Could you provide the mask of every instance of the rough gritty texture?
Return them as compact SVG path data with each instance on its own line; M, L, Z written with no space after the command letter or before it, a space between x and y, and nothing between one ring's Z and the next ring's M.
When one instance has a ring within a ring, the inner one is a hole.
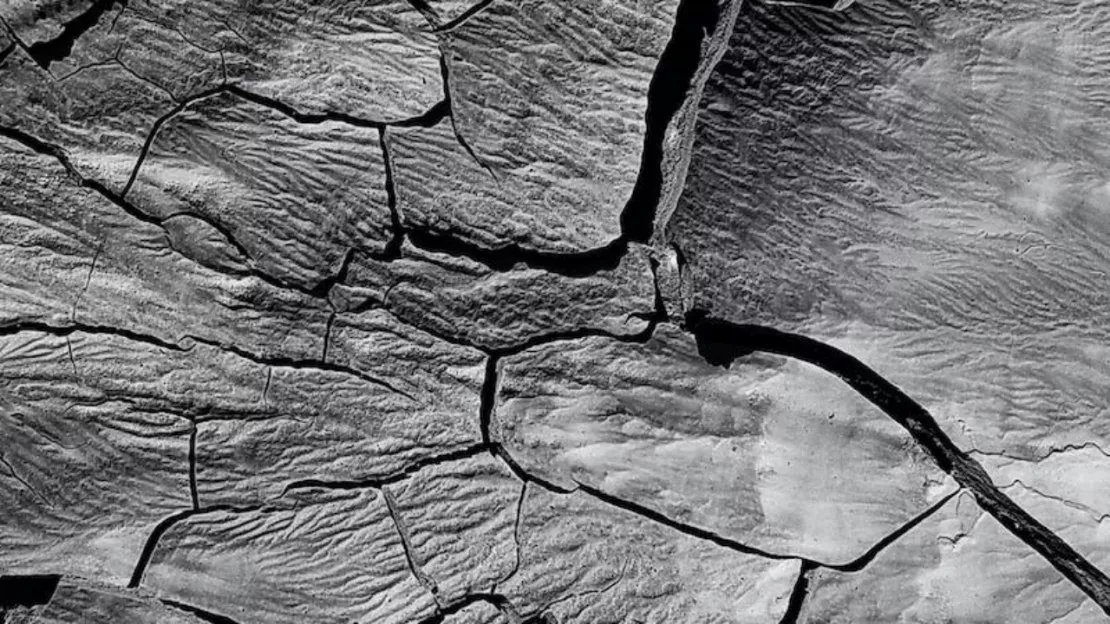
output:
M457 624L996 622L1087 624L1110 613L1106 418L1106 189L1104 7L1080 2L750 2L591 0L261 1L16 1L0 8L0 622L380 623Z

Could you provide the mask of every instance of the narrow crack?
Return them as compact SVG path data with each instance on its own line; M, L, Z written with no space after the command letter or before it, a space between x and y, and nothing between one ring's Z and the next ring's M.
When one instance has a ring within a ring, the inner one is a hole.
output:
M420 585L424 587L432 596L437 605L440 603L440 594L438 586L432 578L422 570L423 563L416 553L412 545L409 530L400 515L396 501L387 487L381 487L380 491L400 539L407 563L410 571Z
M120 328L78 322L63 326L56 326L48 323L36 321L20 321L12 324L0 326L0 337L11 336L27 332L36 332L45 333L59 337L68 337L78 332L94 335L105 335L117 337L167 350L186 352L190 350L177 344L166 341L156 337Z
M122 43L117 49L113 58L115 64L128 74L137 80L152 87L166 95L171 102L179 102L180 98L172 91L168 88L152 79L141 74L125 62L122 57L123 49Z
M169 111L155 121L147 135L136 163L120 196L125 197L133 185L158 133L164 125L193 104L223 94L231 95L245 101L273 110L298 123L308 125L316 125L331 122L337 122L355 127L373 129L381 131L389 127L431 127L437 124L448 115L449 110L447 101L442 101L420 115L393 121L384 121L367 119L343 113L329 112L314 114L304 113L291 106L276 99L252 92L238 85L225 83L183 99Z
M92 276L104 247L105 239L102 238L99 243L91 261L83 286L75 298L71 308L71 321L76 322L77 311L81 300L87 291L91 283Z
M258 364L288 368L299 370L310 370L335 373L351 376L394 393L405 397L414 403L418 401L413 395L395 386L390 382L380 379L354 368L331 363L314 360L292 358L281 356L265 356L253 353L237 346L194 336L188 335L186 339L198 344L206 345L251 361Z
M1027 484L1020 479L1015 479L1011 483L998 487L1002 490L1008 490L1018 487L1024 490L1047 500L1051 500L1064 506L1087 515L1093 519L1096 523L1100 523L1110 518L1110 514L1107 514L1083 504L1072 501L1061 496L1050 494Z
M139 171L148 155L154 141L162 127L169 121L186 109L190 105L216 96L224 92L224 88L221 86L206 90L183 99L167 112L155 120L148 132L128 179L119 195L121 199L126 197L136 181Z
M239 624L234 620L226 616L219 614L188 604L169 599L160 599L163 604L173 608L193 615L202 620L211 624Z
M410 393L398 388L391 383L350 367L321 361L291 358L282 356L265 356L253 353L239 347L191 335L185 335L183 341L194 343L187 346L167 341L153 336L115 327L77 323L73 323L67 326L58 326L36 321L22 321L0 327L0 337L15 335L26 332L40 332L60 337L68 337L78 332L94 335L105 335L117 337L171 351L189 353L199 344L232 354L255 363L271 367L282 367L297 370L310 370L347 375L377 386L404 397L415 403L419 401ZM269 376L264 392L269 390Z
M70 336L65 336L65 340L66 344L69 361L71 366L75 381L82 382L77 366L72 341Z
M158 227L164 231L166 222L177 217L188 216L201 221L221 234L239 253L253 264L254 260L246 247L240 243L229 229L216 220L202 213L191 211L182 211L162 217L155 217L141 210L126 200L123 195L116 194L99 181L83 177L69 159L64 149L58 146L47 143L18 129L0 126L0 135L9 138L42 155L49 156L58 161L71 179L75 180L79 187L89 189L97 193L133 218L143 223ZM312 294L310 290L286 283L261 271L251 269L249 274L279 289L296 291L308 295ZM240 277L243 273L223 270L218 273ZM178 250L174 249L176 253L188 258Z
M331 314L329 315L325 325L325 330L322 342L323 342L320 362L326 364L328 359L328 353L332 330L337 313L333 310Z
M197 480L197 447L198 423L193 418L189 432L188 447L188 472L190 496L193 510L195 511L200 509Z
M63 31L53 39L34 43L27 48L29 54L34 61L45 70L49 70L51 63L64 60L72 53L75 43L81 36L94 27L105 14L116 4L127 5L127 0L96 0L88 9L63 25Z
M450 82L450 70L446 59L445 52L441 52L439 62L444 95L443 103L447 117L450 122L455 139L471 158L492 177L496 183L501 184L492 168L478 156L460 132L457 124L456 113L452 100Z
M527 617L523 624L527 624L530 622L541 624L548 622L550 618L549 614L552 608L564 603L589 596L604 594L615 588L619 583L623 581L627 571L628 562L624 561L617 577L604 586L579 592L556 599L548 603L537 609L535 613Z
M985 451L978 449L972 449L967 452L970 454L974 454L993 457L999 457L1015 461L1030 463L1038 463L1058 454L1090 449L1094 449L1103 456L1110 457L1110 452L1108 452L1097 442L1093 441L1089 441L1081 444L1069 443L1062 446L1047 448L1042 453L1029 456L1024 456L1012 454L1002 451L997 452L991 451Z
M6 468L10 475L32 494L38 498L49 507L53 507L53 504L30 483L26 480L16 471L14 467L6 458L2 452L0 452L0 463Z
M268 398L273 376L273 367L268 365L265 383L261 395L261 401L265 409L269 409L269 398Z
M496 592L497 588L514 577L519 571L522 564L523 552L521 537L521 532L523 513L528 487L528 481L522 481L520 492L516 506L513 532L513 536L515 551L515 557L513 566L507 574L497 580L494 584L491 591Z
M478 444L441 454L433 455L422 458L394 473L383 477L346 480L336 480L304 479L291 482L284 489L281 496L285 496L290 491L301 489L318 489L341 490L375 489L380 490L386 486L398 483L406 480L422 470L436 466L456 462L475 457L488 451L488 447L484 444Z
M939 467L972 493L979 505L1009 531L1036 551L1110 615L1110 578L996 487L983 467L955 444L927 411L893 384L852 356L831 346L810 338L756 325L742 325L711 318L704 311L694 310L687 314L686 327L695 335L700 353L708 363L728 367L735 359L757 351L786 356L814 365L838 377L884 412L907 431L920 447L928 453Z

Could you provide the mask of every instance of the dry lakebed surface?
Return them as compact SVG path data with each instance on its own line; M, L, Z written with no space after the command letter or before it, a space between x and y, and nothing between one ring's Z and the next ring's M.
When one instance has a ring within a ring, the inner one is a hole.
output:
M0 0L0 623L331 624L1087 624L1110 620L1110 2L1092 0Z

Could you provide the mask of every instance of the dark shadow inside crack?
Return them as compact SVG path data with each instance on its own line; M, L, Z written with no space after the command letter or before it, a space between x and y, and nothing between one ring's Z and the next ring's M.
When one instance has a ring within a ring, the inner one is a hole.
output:
M8 575L0 576L0 612L17 607L30 607L48 604L53 596L61 579L61 575L36 574L38 575Z
M685 104L694 96L695 78L703 63L703 45L718 28L722 16L718 2L707 3L696 0L683 0L678 7L671 38L661 56L648 89L648 103L645 115L645 131L640 172L630 197L620 217L621 241L647 243L655 232L655 221L664 192L666 174L664 167L666 134Z
M105 14L116 4L127 5L127 0L97 0L85 11L63 25L63 30L56 38L34 43L28 47L28 51L33 60L44 69L48 70L52 63L66 59L72 52L76 42L81 36L94 27Z
M763 326L734 323L710 317L704 310L693 309L685 317L685 328L695 336L699 351L707 362L728 368L736 359L755 352L772 353L806 362L838 377L906 430L939 467L973 495L980 506L1011 533L1033 549L1110 615L1110 578L1056 534L1022 508L995 485L985 469L952 441L929 412L895 385L859 360L835 347L815 339Z

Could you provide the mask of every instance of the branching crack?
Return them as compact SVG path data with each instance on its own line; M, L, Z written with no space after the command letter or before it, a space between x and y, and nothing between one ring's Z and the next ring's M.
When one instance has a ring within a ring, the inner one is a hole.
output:
M803 559L803 564L816 567L822 567L841 572L850 573L861 571L873 561L877 556L902 537L939 511L951 500L962 493L962 490L957 489L942 498L915 517L881 539L857 559L843 564L829 564Z
M953 443L929 412L894 385L857 359L834 347L813 339L761 326L736 324L711 318L704 311L694 310L687 314L684 325L695 335L701 355L711 364L727 367L737 358L758 351L790 357L815 365L838 377L884 412L907 431L920 447L928 453L937 465L971 493L981 508L992 516L1009 531L1040 554L1069 580L1095 601L1106 613L1110 615L1110 578L996 487L983 467Z

